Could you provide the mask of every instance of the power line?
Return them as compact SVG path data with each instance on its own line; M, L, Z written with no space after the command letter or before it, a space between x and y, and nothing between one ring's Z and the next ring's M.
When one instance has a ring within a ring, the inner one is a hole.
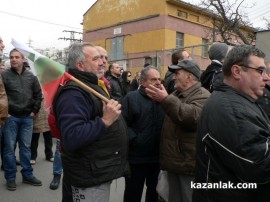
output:
M256 12L252 14L248 13L248 14L250 17L254 16L261 15L262 12L265 13L265 11L268 11L269 13L270 9L269 7L266 7L262 9L261 8L260 12Z
M63 40L70 41L70 44L74 43L76 41L82 42L82 39L76 39L75 37L75 33L78 34L83 34L80 32L73 31L67 30L62 31L65 32L69 32L70 34L70 38L62 37L57 39L59 40Z
M267 11L263 13L251 18L250 20L252 20L256 19L260 17L264 17L265 16L262 16L266 14L270 12L268 11Z
M0 10L0 13L6 14L8 15L17 17L26 19L34 21L43 23L47 24L51 24L52 25L64 27L78 30L81 30L86 31L82 28L72 27L67 25L59 24L51 22L38 19L32 18L26 16L18 15L16 14L3 11ZM106 34L110 34L109 32L97 31L96 31L97 33Z
M80 30L82 30L82 28L74 27L66 25L55 23L51 22L38 19L28 17L20 15L18 15L16 14L3 11L0 10L0 14L1 13L17 17L26 19L30 20L44 23L53 25L58 26L70 28Z
M256 7L255 5L249 13L249 15L257 12L261 11L261 9L263 9L267 8L265 9L269 8L268 3L267 4L263 4L263 5ZM253 9L254 8L256 9Z

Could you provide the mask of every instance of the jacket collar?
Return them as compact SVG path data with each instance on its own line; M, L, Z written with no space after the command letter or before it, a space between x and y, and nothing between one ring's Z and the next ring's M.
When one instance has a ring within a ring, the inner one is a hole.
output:
M11 67L10 70L14 73L18 74L18 73L14 67ZM23 72L27 69L24 67L23 66L21 74L23 74Z
M80 71L76 69L69 69L68 72L73 76L79 80L86 84L92 83L93 84L98 85L98 77L93 73Z
M251 102L255 102L256 100L250 96L236 89L231 86L228 85L224 83L223 83L217 87L216 90L217 91L227 92L229 91L234 92L234 93L239 95L247 99Z
M199 82L198 82L192 86L185 91L183 92L175 91L175 95L178 97L187 97L190 93L196 89L201 87L201 83Z

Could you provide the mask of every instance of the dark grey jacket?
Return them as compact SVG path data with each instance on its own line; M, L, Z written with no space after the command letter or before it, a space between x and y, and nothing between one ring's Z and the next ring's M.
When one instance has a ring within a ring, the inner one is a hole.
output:
M22 73L18 74L15 69L11 68L1 73L2 77L8 99L8 105L9 109L8 110L10 115L17 117L24 117L29 116L31 112L38 113L41 106L42 96L42 92L38 81L36 76L34 76L31 72L24 69Z
M206 189L193 189L193 202L200 202L209 201L218 202L226 201L235 202L242 202L269 201L270 163L270 153L269 148L270 130L268 117L253 99L247 95L240 92L225 84L221 84L212 94L205 106L202 113L199 126L196 147L196 163L195 178L196 182L222 182L226 183L233 182L235 187L237 183L247 182L258 183L258 188L253 190L251 189L210 189L206 191Z

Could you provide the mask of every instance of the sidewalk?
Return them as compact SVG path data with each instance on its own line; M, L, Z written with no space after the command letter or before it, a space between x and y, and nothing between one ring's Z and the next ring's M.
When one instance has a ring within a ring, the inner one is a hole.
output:
M0 170L0 201L3 202L61 202L62 198L62 193L61 189L62 183L57 190L52 190L48 187L53 177L52 173L52 169L53 163L45 160L44 147L44 142L43 137L41 134L39 141L38 153L38 157L36 163L33 167L34 171L33 172L36 177L41 180L43 184L41 187L37 187L22 183L22 177L20 172L21 168L20 166L17 166L17 177L16 181L17 185L17 191L8 191L6 188L6 181L4 177L4 172ZM111 185L111 193L110 202L123 202L124 182L124 178L117 179L119 180L114 180ZM16 154L18 160L18 156L19 157L18 153L18 149L17 147ZM53 150L55 150L55 141L54 143ZM143 193L143 200L145 196Z

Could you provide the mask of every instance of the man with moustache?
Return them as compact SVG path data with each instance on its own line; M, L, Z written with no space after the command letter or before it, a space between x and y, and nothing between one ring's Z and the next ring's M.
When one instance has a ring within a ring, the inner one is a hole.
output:
M93 94L80 87L74 81L69 81L64 87L60 88L55 99L54 106L57 125L61 135L62 153L62 162L64 174L63 182L67 185L71 185L72 192L63 186L63 200L73 194L73 201L102 202L109 202L110 192L110 185L112 180L129 174L129 169L127 159L127 134L125 122L121 115L121 105L116 101L112 99L105 103L103 102ZM74 44L70 46L68 60L68 72L73 76L81 81L105 97L109 98L108 94L98 84L98 70L102 63L99 53L95 46L87 43L81 44Z
M162 170L166 170L168 174L169 194L169 198L168 202L191 202L192 196L192 190L190 186L191 181L194 179L195 165L195 139L197 131L197 125L203 107L210 94L205 88L201 87L201 83L199 81L201 71L197 63L192 60L182 60L176 65L169 66L170 71L174 72L175 84L175 90L172 94L168 94L163 85L160 89L152 85L146 88L147 95L156 101L160 103L166 115L162 128L160 150L160 165Z
M159 164L159 149L161 129L164 117L164 112L159 104L146 95L145 89L150 85L154 85L157 89L161 87L161 81L160 74L156 68L151 66L149 66L142 69L140 78L141 84L138 90L130 92L123 98L122 103L123 108L122 113L126 121L128 127L129 147L129 152L128 159L131 171L131 176L125 178L125 183L124 202L140 202L141 200L144 184L146 185L146 197L145 201L153 202L157 202L158 196L156 189L160 169Z

